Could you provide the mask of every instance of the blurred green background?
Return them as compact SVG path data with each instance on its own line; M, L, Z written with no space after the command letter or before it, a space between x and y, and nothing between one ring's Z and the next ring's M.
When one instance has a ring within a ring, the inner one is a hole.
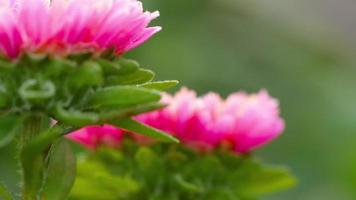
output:
M144 67L152 69L157 72L157 79L179 79L181 84L197 90L200 94L210 91L216 91L225 96L229 93L239 90L255 92L262 88L268 89L272 95L280 99L282 114L288 124L284 135L256 153L266 162L288 165L299 178L300 184L296 187L283 193L267 196L265 200L356 200L356 93L354 89L356 85L356 14L356 2L352 0L262 0L143 0L146 8L150 10L159 10L162 16L153 23L163 26L163 30L146 44L126 56L137 59ZM14 159L16 149L13 145L0 150L0 178L16 192L17 166Z

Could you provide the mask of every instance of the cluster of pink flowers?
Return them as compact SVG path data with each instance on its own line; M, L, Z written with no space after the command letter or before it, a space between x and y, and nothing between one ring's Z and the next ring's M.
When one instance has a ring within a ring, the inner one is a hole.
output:
M160 27L148 27L149 22L158 16L159 12L144 12L140 1L134 0L26 0L0 0L0 55L10 58L16 58L23 52L63 55L86 52L94 52L99 53L107 49L114 49L116 54L121 54L131 49L136 47L160 30Z
M168 94L164 94L161 102L168 105L166 108L134 117L141 122L167 132L178 138L184 145L192 148L205 151L214 149L222 146L227 147L238 153L247 153L271 141L280 135L284 129L284 122L279 115L279 108L278 101L270 96L267 91L263 90L256 94L249 95L243 92L233 93L224 100L217 93L209 93L199 98L195 92L186 88L183 88L173 96ZM90 147L94 147L92 141L99 141L96 145L101 144L106 142L108 138L121 138L122 132L115 132L106 131L104 126L103 128L97 127L95 129L89 128L84 128L73 134L69 135L70 138L83 144ZM139 141L148 139L133 133L135 139Z

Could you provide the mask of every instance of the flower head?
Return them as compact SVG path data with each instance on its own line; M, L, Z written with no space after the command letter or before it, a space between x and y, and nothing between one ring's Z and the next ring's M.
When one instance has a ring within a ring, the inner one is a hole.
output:
M121 54L135 48L161 29L158 27L148 27L149 22L158 16L159 12L144 12L140 1L134 0L54 0L50 1L46 0L0 0L0 54L10 58L17 58L22 52L66 55L74 53L91 52L102 52L109 49L113 49L116 54Z
M166 95L162 102L168 103L168 107L162 110L137 116L138 120L154 127L168 132L179 138L185 144L191 147L205 150L214 148L227 143L235 152L242 153L246 153L267 143L274 139L281 134L284 128L284 122L279 116L279 112L278 101L272 98L268 95L267 91L263 90L256 94L249 95L242 92L231 94L225 101L217 93L209 93L201 97L197 97L196 92L183 88L174 96Z
M103 126L88 126L71 133L66 137L68 138L91 149L95 149L97 147L101 145L112 146L110 147L115 147L119 145L122 138L122 136L123 132L119 129L115 127L109 125L105 125Z
M269 96L268 92L263 90L256 94L247 94L243 92L239 92L232 94L225 100L215 93L209 93L199 98L195 92L186 88L183 88L173 96L164 93L161 102L168 105L166 108L136 116L135 119L143 123L167 132L178 138L184 145L202 151L208 151L223 146L227 146L234 151L238 153L247 153L268 143L280 135L284 129L284 122L279 115L279 108L277 100ZM147 143L153 141L145 137L133 133L134 138L139 142ZM105 130L99 129L94 129L100 133ZM92 134L97 135L94 131Z

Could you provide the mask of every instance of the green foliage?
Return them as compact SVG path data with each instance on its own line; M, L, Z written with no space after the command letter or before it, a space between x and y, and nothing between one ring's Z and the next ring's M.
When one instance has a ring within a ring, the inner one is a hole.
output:
M194 152L186 149L178 145L164 144L157 144L150 146L140 146L129 140L125 140L121 149L110 149L104 148L95 153L89 155L79 163L78 170L78 178L79 182L76 182L70 199L80 200L89 199L86 193L89 184L93 184L93 179L90 175L94 170L87 166L100 166L94 172L105 174L116 179L129 179L133 186L129 187L107 182L97 187L89 187L97 191L98 194L106 195L106 192L101 193L98 191L107 191L110 189L116 188L117 193L111 192L112 196L106 197L100 196L96 199L121 199L140 200L144 199L157 200L252 200L271 192L275 192L286 189L295 185L296 181L294 177L290 174L289 170L283 167L264 165L258 160L250 156L241 156L226 152L212 152L207 154Z
M130 119L124 119L122 120L115 120L111 121L111 124L115 125L129 131L140 134L159 139L160 140L171 142L173 142L172 141L177 143L179 142L177 139L170 135L165 133L160 130L147 126L137 121Z
M42 199L59 200L66 199L75 179L75 158L69 145L61 138L69 132L87 125L100 125L108 123L125 126L127 130L138 130L139 133L167 141L176 142L175 138L161 131L155 130L130 120L132 116L164 107L159 103L160 95L159 90L140 86L153 80L154 74L151 70L142 69L136 61L120 58L115 58L109 55L105 58L100 56L87 53L61 58L51 57L46 55L26 54L13 62L0 57L0 147L8 144L16 138L19 143L20 151L19 161L22 168L22 199L27 200L35 200ZM133 182L127 179L113 178L103 175L103 181L109 180L118 184L127 184L130 188ZM50 127L52 118L57 121L55 126ZM0 188L1 194L7 199L5 190Z
M127 199L129 200L131 195L139 191L140 185L135 180L128 176L122 176L114 174L109 171L106 166L96 160L89 160L84 163L81 163L78 167L78 174L77 178L75 182L75 186L72 191L70 199L75 200L85 199L86 200L94 200L103 199L108 200Z

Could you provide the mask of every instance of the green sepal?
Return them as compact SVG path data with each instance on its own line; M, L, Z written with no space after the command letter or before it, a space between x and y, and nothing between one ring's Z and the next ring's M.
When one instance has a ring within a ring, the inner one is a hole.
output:
M7 200L13 200L12 194L8 191L4 185L0 183L0 199Z
M154 72L150 70L144 69L140 69L132 73L125 75L109 76L107 79L107 84L110 85L129 85L142 84L147 82L152 81L155 76Z
M118 109L141 104L145 104L159 101L161 97L157 91L141 88L134 86L113 86L111 87L104 88L97 91L90 97L88 107L99 109L114 108Z
M138 70L139 70L140 66L139 63L134 60L122 58L119 58L113 61L118 64L119 64L120 68L120 70L118 72L119 75L125 75L133 73Z
M42 64L46 62L48 58L48 56L44 54L37 54L31 53L27 53L23 55L22 56L22 62L26 63L27 65L31 65L28 67L42 67Z
M44 81L40 81L33 79L29 79L24 82L23 82L18 91L19 94L22 99L29 102L36 104L41 104L48 100L55 95L56 91L56 87L55 86L50 80Z
M19 117L13 114L9 114L11 115L7 115L0 117L0 148L5 146L12 142L15 137L19 134L22 127L23 118L21 117Z
M147 126L137 121L130 119L124 119L122 120L113 120L109 123L111 124L119 127L128 131L147 136L164 141L169 142L179 143L179 140L174 137L171 135L160 130L156 129L152 127Z
M84 62L88 60L92 60L90 59L93 58L93 53L89 52L82 52L84 53L72 54L68 56L69 60L72 60L78 63L80 63Z
M72 61L67 59L57 58L53 58L49 60L48 64L46 64L46 67L44 72L44 76L46 77L50 77L56 79L60 78L64 75L75 70L78 67L76 63ZM57 80L62 82L64 80Z
M104 79L100 65L93 61L85 61L79 68L76 72L69 77L68 82L69 86L74 89L78 89L90 87L94 86L98 86L102 85Z
M42 195L45 199L56 200L62 200L67 198L72 187L74 183L76 174L76 160L70 145L69 142L62 138L53 144L48 155L48 165L46 171L45 170L46 177L43 188Z
M179 81L175 80L170 80L166 81L162 81L150 82L140 85L140 87L148 88L149 89L153 89L157 90L164 91L166 90L174 87L178 84L179 84Z
M67 110L62 107L63 106L58 105L54 108L53 112L54 118L59 121L67 125L75 126L76 127L80 127L88 125L96 124L99 120L99 118L98 114L91 112L83 112L75 110Z
M116 75L120 73L120 71L121 67L120 67L119 63L115 62L110 61L112 60L103 59L99 59L95 61L101 66L102 70L105 75L113 75L117 74Z

